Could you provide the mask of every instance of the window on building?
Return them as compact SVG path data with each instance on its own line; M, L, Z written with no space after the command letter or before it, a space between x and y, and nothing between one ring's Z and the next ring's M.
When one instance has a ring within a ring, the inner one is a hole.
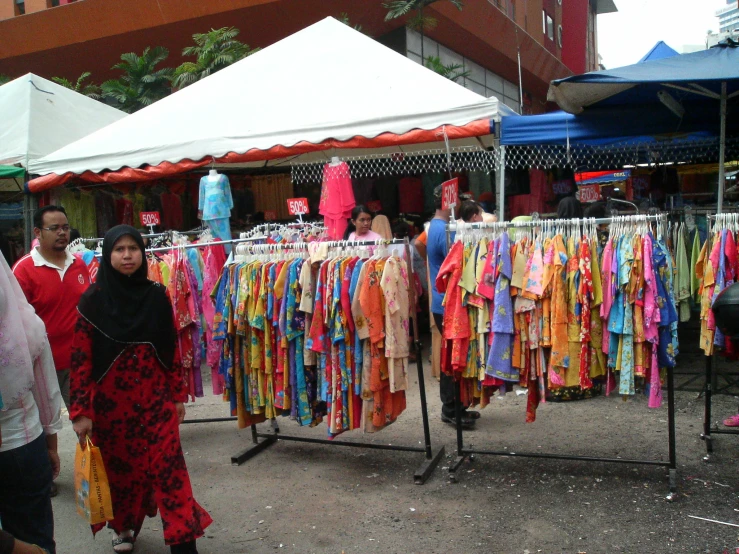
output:
M24 0L15 0L15 15L24 15L25 13L25 4Z
M557 39L558 45L561 49L562 48L563 44L563 29L561 25L559 25L558 28L557 35Z
M545 11L543 13L543 31L549 40L554 40L554 22L553 18Z
M60 5L60 1L58 0L47 0L47 6L48 8L57 7Z

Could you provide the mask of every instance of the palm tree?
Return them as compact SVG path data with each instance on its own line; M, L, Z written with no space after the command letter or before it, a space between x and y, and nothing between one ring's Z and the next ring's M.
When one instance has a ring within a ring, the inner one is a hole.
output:
M425 67L455 82L462 78L468 77L470 75L470 71L464 71L464 66L461 64L454 64L444 65L439 57L435 56L430 56L426 58Z
M92 83L83 83L91 76L91 72L83 72L74 84L66 78L58 77L52 77L53 81L62 86L96 100L101 100L101 87Z
M111 100L114 106L128 113L132 113L155 102L171 93L171 83L174 69L167 67L156 70L156 66L166 60L168 56L168 50L163 47L156 47L152 49L147 47L141 56L131 53L121 54L121 62L112 67L123 72L119 79L106 81L101 86L104 98Z
M351 27L356 30L364 34L368 34L365 33L361 24L356 24L352 25L349 16L346 12L342 12L339 17L338 20L346 25Z
M184 48L182 52L183 56L192 56L196 58L195 62L186 62L176 68L174 75L174 85L176 89L181 89L226 67L258 51L259 48L251 49L249 45L236 40L239 30L233 27L225 27L218 29L212 29L206 33L192 35L195 45Z
M416 13L408 22L408 27L418 31L421 35L421 58L425 61L423 42L424 31L435 28L438 22L434 17L425 17L423 12L424 8L440 0L391 0L383 3L383 7L389 10L384 20L389 21L406 16L416 9ZM460 10L463 8L463 0L449 0L452 4Z

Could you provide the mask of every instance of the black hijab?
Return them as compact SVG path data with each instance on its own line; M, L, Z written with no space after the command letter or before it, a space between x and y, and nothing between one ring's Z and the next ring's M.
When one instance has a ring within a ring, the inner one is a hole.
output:
M95 327L92 350L93 364L92 377L99 382L129 344L152 344L159 360L166 368L171 368L175 351L176 335L171 304L163 286L147 279L148 270L145 258L134 274L127 276L114 269L111 263L111 256L115 243L124 236L131 236L144 254L145 248L141 234L131 226L119 225L111 229L104 237L102 249L102 259L96 280L81 297L78 307L81 316Z

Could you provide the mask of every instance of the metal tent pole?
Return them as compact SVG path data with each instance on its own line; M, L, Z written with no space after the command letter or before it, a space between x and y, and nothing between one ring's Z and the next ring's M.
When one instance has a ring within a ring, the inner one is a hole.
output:
M498 200L497 204L498 220L503 222L505 219L505 174L506 152L506 147L500 144L499 148L500 158L499 156L498 178Z
M726 134L727 100L727 84L724 80L721 84L720 113L720 141L719 164L718 190L717 209L717 213L722 213L723 201L725 190L725 156Z

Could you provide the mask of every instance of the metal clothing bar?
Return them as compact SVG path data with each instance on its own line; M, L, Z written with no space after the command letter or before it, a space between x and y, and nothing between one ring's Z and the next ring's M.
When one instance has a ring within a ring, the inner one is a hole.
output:
M201 243L193 243L182 245L174 245L166 247L155 248L146 250L146 253L150 253L175 250L178 249L199 248L203 247L220 245L253 242L259 240L265 240L267 237L252 237L250 238L216 241Z
M443 446L434 454L431 441L422 357L422 347L419 338L415 299L413 288L414 277L409 239L394 239L392 240L364 241L337 241L321 242L332 247L344 247L374 245L404 245L408 263L409 277L408 289L409 299L409 315L412 322L416 359L416 365L419 389L424 439L424 447L379 444L303 437L291 435L282 435L275 419L271 420L274 432L270 433L259 432L255 424L251 424L252 446L231 457L232 464L239 465L247 461L278 441L289 441L380 450L416 452L425 454L425 461L414 473L414 483L421 485L425 483L446 452ZM282 245L267 245L279 250Z
M449 473L450 481L456 483L458 470L466 458L475 455L481 455L569 460L577 461L634 464L667 467L669 471L669 492L666 499L672 502L676 497L677 480L675 417L673 368L667 368L668 416L668 461L612 458L549 453L534 453L505 451L482 450L464 447L463 432L461 420L462 407L461 407L459 382L456 383L455 390L456 429L457 433L457 456L455 460L449 467Z

